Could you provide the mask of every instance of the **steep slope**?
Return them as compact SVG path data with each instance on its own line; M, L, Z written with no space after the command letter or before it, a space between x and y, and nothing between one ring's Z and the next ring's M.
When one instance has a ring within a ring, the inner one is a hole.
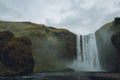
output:
M117 62L118 58L117 52L111 41L111 39L112 35L113 35L118 32L120 31L120 18L114 18L116 19L112 22L108 23L100 28L100 29L96 31L96 37L98 48L100 60L102 65L105 70L111 71L115 71L116 69Z
M66 66L65 66L67 62L71 62L74 58L76 58L76 43L75 41L76 37L75 39L76 35L71 32L65 29L57 29L52 27L48 27L44 25L40 24L36 24L29 22L10 22L0 21L0 31L10 31L18 37L21 36L26 36L30 38L32 42L32 46L33 56L35 61L34 72L48 71L65 70L66 70Z

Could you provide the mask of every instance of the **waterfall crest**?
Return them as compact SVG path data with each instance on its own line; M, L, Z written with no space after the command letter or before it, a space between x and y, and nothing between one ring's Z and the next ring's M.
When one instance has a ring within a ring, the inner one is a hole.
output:
M77 35L76 40L77 47L76 45L77 51L77 58L73 63L71 66L71 68L72 68L77 71L101 71L101 69L99 59L98 50L96 42L95 34L93 33L92 33L88 35L83 35L81 36Z

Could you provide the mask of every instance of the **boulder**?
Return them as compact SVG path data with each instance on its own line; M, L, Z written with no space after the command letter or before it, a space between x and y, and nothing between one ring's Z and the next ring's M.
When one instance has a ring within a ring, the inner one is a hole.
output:
M0 32L0 65L1 63L0 68L0 75L22 75L29 74L33 72L34 62L33 57L32 50L31 46L32 44L30 39L26 37L16 37L13 35L14 34L8 31L2 31L4 32Z
M120 18L118 17L116 17L115 20L115 25L120 25Z

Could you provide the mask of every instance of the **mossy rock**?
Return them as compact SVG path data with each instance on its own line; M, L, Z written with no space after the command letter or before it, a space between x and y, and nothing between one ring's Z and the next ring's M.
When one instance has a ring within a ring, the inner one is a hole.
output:
M114 45L112 44L111 37L118 32L120 32L120 23L119 25L120 19L119 18L115 18L115 20L106 24L99 29L97 30L95 34L96 34L96 39L98 48L99 56L102 68L108 71L116 71L117 66L118 62L117 64L118 57L116 56L118 56L117 51Z
M17 37L17 38L13 35L14 34L8 31L3 31L5 32L0 32L0 65L1 63L0 68L0 75L22 75L29 74L33 72L34 63L32 51L31 47L32 43L31 45L31 40L29 38L25 37Z
M0 21L0 31L6 31L6 30L10 31L15 34L15 36L19 37L20 36L26 36L31 39L32 43L32 47L33 57L35 61L34 72L48 71L65 70L67 64L65 63L72 62L76 57L76 35L73 33L65 29L59 29L51 27L46 26L42 24L37 24L29 22L10 22Z

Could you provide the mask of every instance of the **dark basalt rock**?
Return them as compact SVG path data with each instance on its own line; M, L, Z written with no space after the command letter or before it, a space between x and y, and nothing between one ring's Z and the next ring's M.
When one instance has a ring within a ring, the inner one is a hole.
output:
M4 32L0 32L0 41L8 41L14 37L13 33L12 33L8 31L2 31Z
M115 47L112 43L111 41L111 37L118 32L120 32L120 23L119 25L120 21L120 18L115 18L114 21L111 22L106 24L96 31L95 36L96 34L96 41L98 48L99 57L101 64L101 65L105 70L110 71L114 71L112 72L116 71L116 69L118 62L117 64L118 57L118 53Z
M33 72L34 63L33 56L32 52L31 45L32 44L30 39L26 37L17 37L17 38L13 35L14 34L8 31L3 31L5 32L0 32L0 59L1 65L4 65L5 67L0 68L0 75L22 75L29 74ZM5 68L6 67L8 68Z
M112 39L112 42L119 51L120 45L120 33L116 33L116 34L112 36L111 41Z
M119 25L120 23L120 17L116 17L114 21L115 21L115 25Z
M120 33L116 33L116 34L112 36L111 40L113 44L117 50L118 54L118 58L117 63L118 61L117 67L117 71L120 71Z

